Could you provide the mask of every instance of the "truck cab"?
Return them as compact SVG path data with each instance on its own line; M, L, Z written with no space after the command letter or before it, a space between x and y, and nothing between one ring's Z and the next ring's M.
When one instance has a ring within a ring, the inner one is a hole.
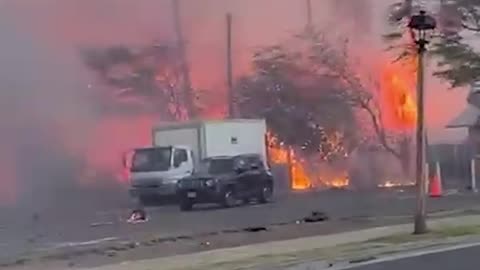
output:
M139 199L144 202L151 198L166 196L174 196L176 191L176 187L178 180L188 176L192 174L194 169L194 162L193 151L187 146L169 146L167 147L152 147L135 149L132 154L130 166L130 180L131 184L130 193L131 196Z

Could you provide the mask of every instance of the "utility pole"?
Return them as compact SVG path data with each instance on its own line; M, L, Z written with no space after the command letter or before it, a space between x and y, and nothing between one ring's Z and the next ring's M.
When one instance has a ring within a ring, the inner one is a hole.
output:
M235 118L235 98L233 86L233 74L232 51L232 14L228 12L226 16L227 36L226 64L227 78L227 88L228 94L227 92L228 104L228 114L229 118Z
M188 114L188 118L195 118L197 115L196 109L194 101L194 95L193 90L191 85L190 72L189 65L187 60L186 53L185 43L182 26L181 18L180 5L179 0L172 0L173 15L174 23L174 27L176 38L177 44L177 48L179 52L180 63L181 73L182 73L183 103L186 107Z
M436 27L436 22L433 17L426 15L426 11L420 11L419 15L412 15L408 26L417 46L418 65L417 70L417 119L416 142L416 174L417 196L416 210L414 220L414 234L423 234L427 232L426 215L426 186L427 180L425 167L426 143L426 137L424 104L425 100L424 95L424 58L426 50L426 47L429 43L426 32L429 31L433 31Z
M417 234L425 233L427 229L426 220L426 190L425 157L426 143L425 139L424 114L424 63L423 65L425 49L419 47L418 52L417 84L417 120L416 143L417 150L416 153L416 168L417 198L417 209L415 217L414 232Z

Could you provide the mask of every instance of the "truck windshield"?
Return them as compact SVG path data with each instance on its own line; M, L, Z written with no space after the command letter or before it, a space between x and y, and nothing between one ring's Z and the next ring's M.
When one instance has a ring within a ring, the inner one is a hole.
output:
M232 159L210 159L206 160L203 160L200 164L198 172L201 173L206 173L215 175L220 174L228 173L232 171L234 166L233 167L234 163Z
M168 147L166 148L161 148L139 149L135 150L133 157L131 169L132 172L142 172L163 171L167 171L170 167L172 150Z

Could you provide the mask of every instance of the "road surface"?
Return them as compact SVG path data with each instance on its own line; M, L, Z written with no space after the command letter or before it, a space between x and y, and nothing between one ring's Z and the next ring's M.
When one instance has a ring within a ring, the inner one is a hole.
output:
M166 237L197 234L253 226L269 226L273 224L294 223L314 211L322 211L328 214L331 220L319 231L313 231L309 233L330 233L362 227L387 224L388 218L404 217L402 222L407 222L414 208L415 198L413 190L386 190L367 193L338 190L293 194L277 198L275 202L264 205L252 205L229 209L220 209L208 206L189 212L180 212L176 206L149 207L150 222L138 225L130 225L125 222L129 213L128 199L117 204L108 206L96 204L93 200L86 199L82 204L68 204L65 200L51 209L44 209L33 216L34 209L6 213L0 213L0 258L17 255L32 249L68 245L78 245L111 239L134 240L150 236ZM478 202L478 197L470 195L453 195L428 201L428 207L431 212L456 209L463 209L475 206ZM286 231L280 236L284 238L301 236L300 232ZM387 218L379 223L368 223L366 218L375 219ZM400 221L391 218L390 224ZM342 226L338 221L344 221Z
M451 251L441 252L421 256L417 256L391 261L380 263L376 263L364 266L357 267L349 269L356 270L404 270L406 269L415 270L475 270L480 269L480 262L478 258L480 254L480 246L475 246L477 247L464 248Z

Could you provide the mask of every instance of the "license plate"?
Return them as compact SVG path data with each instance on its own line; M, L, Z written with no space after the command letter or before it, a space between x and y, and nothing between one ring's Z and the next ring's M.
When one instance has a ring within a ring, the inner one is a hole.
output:
M187 195L188 198L196 198L197 196L196 192L188 192Z

